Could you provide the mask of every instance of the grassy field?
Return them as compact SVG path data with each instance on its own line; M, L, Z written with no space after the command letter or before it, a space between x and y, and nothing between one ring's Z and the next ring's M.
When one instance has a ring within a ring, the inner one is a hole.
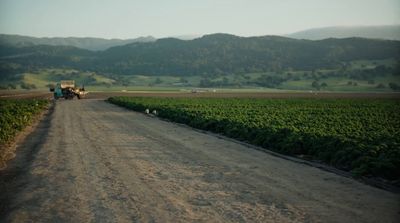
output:
M368 99L253 99L183 98L169 98L113 97L108 100L112 103L142 112L147 108L151 111L156 110L159 116L173 121L187 124L194 127L219 133L282 153L325 162L338 168L350 171L357 175L380 177L391 180L400 180L400 117L399 113L400 105L397 100L382 99L378 100Z
M327 78L320 81L322 83L326 83L328 86L321 89L321 91L331 91L354 92L388 92L392 91L388 86L389 82L399 83L398 77L390 75L391 76L376 78L375 81L377 83L382 83L386 88L377 88L377 84L369 84L368 81L356 80L352 80L348 78L341 77L337 77ZM301 80L297 81L288 81L282 84L279 88L285 89L298 90L317 90L310 88L312 81L308 80ZM357 83L357 86L349 85L348 82Z
M343 71L339 69L323 69L311 71L293 70L274 72L247 73L226 75L199 75L195 76L191 75L179 76L170 75L166 76L142 75L120 75L104 74L86 71L80 71L72 69L41 69L28 73L21 74L22 82L36 89L48 89L49 84L55 84L61 80L72 79L79 85L84 85L92 91L184 91L203 88L203 90L212 91L215 89L219 91L249 91L253 92L286 91L305 91L350 92L393 92L388 83L394 83L400 85L400 80L399 76L386 71L379 75L375 74L371 77L357 78L353 75L368 70L372 71L379 66L385 66L385 69L393 69L396 65L397 61L388 59L389 60L374 60L354 61L347 64ZM270 85L266 77L279 78L283 79L276 84ZM319 85L327 85L318 89L312 86L313 81L317 81ZM209 86L202 85L202 81L207 80L213 84ZM16 87L21 89L21 84L17 82Z

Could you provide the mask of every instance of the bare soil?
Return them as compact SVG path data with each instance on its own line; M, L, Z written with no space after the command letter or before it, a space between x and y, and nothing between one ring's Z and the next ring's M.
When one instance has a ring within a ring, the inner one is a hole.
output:
M121 108L100 100L58 100L53 110L24 141L18 148L17 157L10 162L8 168L0 173L0 222L397 222L400 218L400 195L375 188L347 178L306 165L279 158L234 142L196 131L189 128Z

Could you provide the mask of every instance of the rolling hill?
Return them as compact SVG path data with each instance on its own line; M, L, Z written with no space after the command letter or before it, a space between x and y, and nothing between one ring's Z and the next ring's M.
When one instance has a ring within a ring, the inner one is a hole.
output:
M0 44L5 45L17 47L26 47L40 45L63 46L73 46L79 48L90 50L94 51L105 50L111 47L137 42L152 42L156 40L155 38L151 36L135 38L136 39L108 39L85 37L65 37L67 38L57 37L49 38L47 37L41 38L25 36L0 34Z
M171 38L159 39L153 42L138 42L110 48L104 51L95 52L74 47L66 46L56 46L44 45L17 47L5 45L0 45L0 63L17 64L23 67L65 67L124 75L140 74L149 75L178 75L227 74L278 71L290 69L299 70L328 69L342 66L342 62L348 62L356 60L372 60L400 58L400 41L377 40L358 38L334 39L327 39L318 41L300 40L277 36L247 37L242 37L226 34L212 34L188 41Z
M160 39L152 43L136 43L111 48L97 54L97 60L96 69L101 71L122 74L155 74L160 75L175 74L186 75L209 74L228 74L286 70L284 69L307 70L338 67L343 62L354 60L400 58L400 41L392 41L374 40L359 38L335 39L328 39L319 41L301 40L275 36L250 37L246 38L227 34L213 34L189 41L184 41L172 38Z
M319 40L330 38L343 38L358 37L376 39L400 40L400 25L387 25L385 26L341 26L333 27L315 28L297 32L287 35L289 37L298 39Z
M23 80L33 80L44 85L40 80L57 80L73 74L73 78L83 79L85 83L112 85L172 85L176 86L185 85L206 87L221 86L259 86L271 88L281 87L289 89L309 89L313 80L316 88L334 83L340 86L355 86L363 81L368 89L373 88L378 84L382 83L381 88L392 82L398 82L398 76L390 76L399 73L400 47L400 41L358 38L328 39L312 41L278 36L242 37L221 33L208 35L192 40L182 40L174 38L165 38L150 42L137 42L111 48L101 51L93 51L70 46L32 45L26 46L18 46L7 44L0 44L0 82L17 82ZM56 70L74 70L65 73ZM38 75L43 72L47 75Z

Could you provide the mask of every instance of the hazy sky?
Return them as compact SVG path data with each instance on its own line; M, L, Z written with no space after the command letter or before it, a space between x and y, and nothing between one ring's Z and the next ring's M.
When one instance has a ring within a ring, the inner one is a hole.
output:
M67 36L115 38L130 38L151 35L157 37L173 36L191 34L204 34L220 32L246 36L273 34L286 34L305 29L317 27L347 25L367 25L400 24L400 0L0 0L0 33L28 35L42 37Z

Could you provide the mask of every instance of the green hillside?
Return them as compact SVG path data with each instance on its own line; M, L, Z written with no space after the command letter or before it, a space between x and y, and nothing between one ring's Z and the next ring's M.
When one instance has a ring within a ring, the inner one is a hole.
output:
M104 51L95 52L70 46L56 46L44 45L24 46L0 45L0 80L2 88L7 88L9 84L20 86L25 83L39 87L43 87L63 79L73 79L86 85L101 88L109 88L123 89L140 86L155 87L190 88L196 87L205 88L233 88L307 90L344 91L387 91L398 90L400 69L400 41L379 40L358 38L330 39L315 41L294 39L276 36L250 37L246 38L225 34L212 34L197 39L186 41L172 38L160 39L154 42L136 43L114 47Z

